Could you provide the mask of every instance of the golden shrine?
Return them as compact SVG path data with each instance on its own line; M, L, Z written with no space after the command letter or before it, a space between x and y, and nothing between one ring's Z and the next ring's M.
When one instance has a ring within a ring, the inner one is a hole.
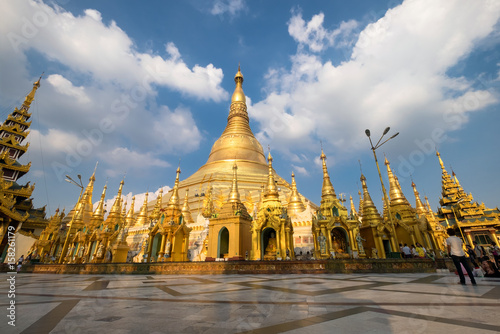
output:
M442 225L448 227L455 227L461 233L456 236L461 236L465 242L472 246L475 240L479 245L490 246L492 242L500 246L497 233L500 229L500 211L498 207L493 209L485 207L484 203L479 204L474 201L472 194L466 194L455 174L452 170L452 175L448 174L445 168L439 152L436 152L442 172L442 189L439 208L436 218Z
M94 211L92 204L92 196L95 179L95 170L80 198L68 216L57 211L33 247L45 262L74 263L168 262L203 261L323 259L376 258L396 258L400 255L399 243L420 244L438 256L445 249L443 242L447 236L443 227L443 218L448 225L452 214L457 224L469 226L463 230L471 239L473 226L486 226L485 231L498 230L498 211L471 204L472 196L464 194L456 178L452 180L443 167L443 193L442 206L437 215L432 211L428 202L424 205L412 181L416 204L414 209L405 197L387 159L385 161L390 188L390 205L384 205L383 216L379 213L370 196L365 177L361 174L362 192L357 213L351 196L349 211L344 205L344 198L337 198L326 164L326 156L321 149L323 179L321 202L319 207L299 193L293 172L289 183L275 172L271 152L266 160L262 146L254 136L250 127L243 85L243 75L238 67L226 128L211 149L207 162L192 175L182 181L180 166L176 172L175 185L166 195L169 199L164 201L162 190L154 201L148 202L148 193L139 210L135 212L135 197L127 211L122 198L123 180L108 216L104 213L105 187ZM492 239L495 232L489 232Z
M34 100L36 91L40 86L41 76L34 84L30 92L26 97L20 109L16 107L13 112L8 115L6 119L0 127L0 254L2 259L4 259L7 251L9 238L8 233L14 231L28 237L35 238L47 227L48 221L45 217L45 207L36 209L33 206L31 196L35 188L35 184L31 185L29 181L24 185L18 184L17 180L28 173L31 167L31 162L24 165L18 162L19 158L26 153L29 147L29 143L22 144L30 132L29 130L32 121L30 119L32 114L29 111L31 104Z

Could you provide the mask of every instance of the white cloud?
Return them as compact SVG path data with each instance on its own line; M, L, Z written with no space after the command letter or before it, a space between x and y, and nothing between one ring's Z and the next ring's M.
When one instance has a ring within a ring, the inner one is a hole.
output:
M173 43L168 43L167 49L171 57L170 59L165 59L159 56L155 56L148 54L141 54L137 56L144 71L144 82L148 83L148 89L150 83L167 86L182 93L192 95L205 100L212 100L216 102L227 99L229 95L220 85L223 78L223 73L221 69L217 69L211 63L205 67L195 65L191 70L179 57L179 52Z
M42 2L4 2L1 8L16 17L45 17L28 23L23 20L5 20L0 25L0 31L6 38L5 44L13 47L8 51L15 51L19 55L31 49L38 51L46 57L64 64L77 73L90 74L93 79L101 83L112 84L127 89L142 87L154 94L150 85L152 84L165 86L197 98L218 101L228 98L228 93L220 87L223 75L221 70L216 68L211 63L206 66L195 65L191 68L183 61L179 51L172 42L167 44L167 52L171 58L166 58L148 53L139 52L130 37L113 20L108 24L104 23L100 13L93 9L87 9L83 15L77 16L59 7L52 7Z
M90 99L85 92L85 87L75 87L69 80L58 74L48 76L47 81L60 93L75 98L77 103L84 104L89 103Z
M231 16L235 16L240 12L246 9L246 5L244 0L215 0L212 8L210 12L214 15L222 15L226 13L227 13Z
M30 149L38 152L42 148L45 155L53 156L62 153L74 152L74 150L78 145L81 140L78 136L72 133L68 133L58 129L49 129L46 134L39 133L41 132L33 128L27 138L27 140L30 144Z
M97 21L102 21L102 17L100 12L96 10L92 9L88 9L84 11L86 16L90 17Z
M366 148L367 142L364 132L366 128L382 132L387 125L402 133L398 138L398 145L402 151L407 151L417 138L430 137L433 130L441 128L444 132L456 129L455 125L444 117L447 108L455 108L453 113L460 114L460 124L467 122L467 112L480 110L498 101L495 95L472 89L472 83L463 77L451 77L446 72L469 55L477 43L494 31L500 15L500 3L491 1L408 1L388 11L384 17L366 27L355 41L351 58L336 66L314 54L330 45L333 33L323 27L325 18L322 14L315 15L309 22L302 22L300 15L294 15L289 22L290 35L299 43L298 53L292 56L292 69L276 68L270 69L267 76L267 97L249 108L252 118L260 123L260 131L256 137L288 154L292 151L307 149L321 139L333 146L337 154L335 158L347 158L358 150ZM299 46L308 45L310 52Z
M303 167L297 166L292 164L293 171L297 173L305 176L309 176L309 173L307 169Z
M124 171L143 170L145 165L158 168L169 166L164 155L180 152L188 153L198 148L202 137L189 109L185 108L170 109L166 106L157 104L155 96L160 85L187 97L218 102L226 99L230 96L221 86L223 71L210 64L189 66L183 59L181 52L173 42L165 41L165 48L161 55L149 51L141 52L128 35L116 22L103 20L101 13L94 9L88 9L78 15L56 6L50 6L42 2L24 2L0 2L0 11L7 15L0 23L0 44L7 46L0 48L0 60L3 66L0 84L0 98L5 102L31 87L34 80L26 73L32 57L38 57L40 62L48 60L54 64L50 69L59 69L46 74L42 80L32 112L41 112L34 120L29 140L32 145L29 152L41 152L27 159L35 163L61 167L55 173L59 177L74 170L80 173L87 163L102 162L108 176L121 176ZM9 82L19 82L11 78L25 77L19 87L10 87Z
M119 175L122 175L126 172L144 170L145 168L156 167L169 167L168 163L158 158L154 157L152 153L143 153L132 151L127 148L121 147L117 147L109 152L101 153L100 156L101 161L105 162L110 168L106 169L106 174L111 177L115 177Z
M337 29L330 31L323 26L324 20L324 15L322 12L313 16L310 21L306 23L302 17L302 13L300 12L294 13L288 24L288 32L299 44L300 50L304 46L308 46L309 50L315 52L319 52L335 44L337 38L344 38L338 41L339 46L346 46L345 36L349 36L358 25L357 21L352 20L345 22L343 21Z
M171 112L166 106L160 109L160 115L154 123L152 128L153 130L154 136L161 145L161 149L165 152L171 153L176 152L191 152L197 149L201 141L201 134L196 125L191 113L186 108L178 108Z

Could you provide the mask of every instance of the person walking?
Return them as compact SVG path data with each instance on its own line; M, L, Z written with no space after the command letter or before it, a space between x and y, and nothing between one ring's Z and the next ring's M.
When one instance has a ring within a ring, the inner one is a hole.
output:
M472 285L476 285L476 282L472 272L466 260L465 253L463 249L463 243L460 238L456 237L456 231L452 228L448 228L447 232L450 237L446 239L447 248L457 270L458 274L460 278L460 284L466 285L465 277L461 267L463 265L471 281Z

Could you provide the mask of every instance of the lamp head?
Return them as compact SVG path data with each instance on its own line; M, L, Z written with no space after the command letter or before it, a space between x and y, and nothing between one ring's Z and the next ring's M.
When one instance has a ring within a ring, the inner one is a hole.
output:
M365 133L367 136L368 137L370 137L370 131L371 130L367 129L366 128Z
M385 135L389 132L390 128L391 127L388 127L384 130L383 135Z
M390 139L392 139L399 135L399 132L397 132L397 133L393 135Z

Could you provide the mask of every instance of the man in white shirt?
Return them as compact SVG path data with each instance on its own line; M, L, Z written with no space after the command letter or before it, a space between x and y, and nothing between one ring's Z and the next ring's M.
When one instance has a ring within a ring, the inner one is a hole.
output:
M403 248L402 248L404 255L405 258L411 258L412 256L411 251L407 244L405 243Z
M466 260L465 253L463 249L463 243L461 239L457 237L454 229L450 228L446 230L450 237L446 239L447 248L456 268L460 278L460 284L465 285L465 277L460 264L462 264L466 271L471 281L472 285L477 285L472 272Z

